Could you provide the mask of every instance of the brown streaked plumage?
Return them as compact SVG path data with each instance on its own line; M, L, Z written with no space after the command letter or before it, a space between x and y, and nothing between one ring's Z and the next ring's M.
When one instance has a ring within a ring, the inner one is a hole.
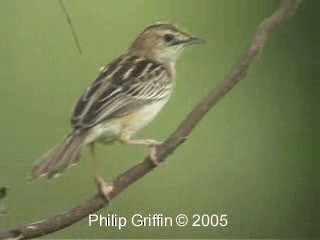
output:
M72 131L62 144L58 146L42 157L40 161L34 165L32 173L33 179L45 175L52 178L63 171L66 167L77 162L80 158L81 149L86 145L90 145L94 154L94 145L97 141L107 143L118 140L122 143L147 145L152 148L159 143L152 139L132 140L130 137L151 121L168 101L171 95L175 76L175 63L180 53L186 45L203 42L201 39L178 29L173 24L155 24L144 29L134 41L128 51L100 70L99 76L85 91L76 104L71 119ZM96 181L102 194L106 192L101 186L106 186L98 174L96 168Z

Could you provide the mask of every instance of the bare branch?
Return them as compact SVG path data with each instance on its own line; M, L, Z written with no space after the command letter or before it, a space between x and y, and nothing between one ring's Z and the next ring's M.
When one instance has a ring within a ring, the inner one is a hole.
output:
M250 47L236 65L232 69L227 77L204 98L189 114L176 130L162 145L158 147L156 153L158 161L163 162L169 154L170 154L182 143L186 140L189 134L210 109L218 103L239 81L245 77L250 66L261 52L266 41L272 32L278 28L295 13L299 2L298 0L284 0L279 9L271 16L263 21L258 28L252 42ZM14 238L25 239L39 237L60 230L69 226L102 208L108 205L102 196L97 195L68 211L43 221L28 224L24 226L4 231L0 235L0 239L7 238ZM156 167L151 162L149 156L140 163L134 166L116 178L113 182L114 188L110 195L110 199L113 199L125 189L151 171Z
M76 32L70 17L66 8L62 0L59 0L59 3L63 11L66 18L68 24L70 28L74 39L78 50L81 56L82 54L82 49Z

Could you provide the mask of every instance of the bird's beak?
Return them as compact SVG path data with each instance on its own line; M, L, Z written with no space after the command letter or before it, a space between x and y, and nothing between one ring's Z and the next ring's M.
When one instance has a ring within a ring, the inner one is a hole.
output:
M189 43L192 44L198 44L206 42L206 40L200 37L196 36L191 36L189 40Z
M206 40L200 37L191 35L186 35L184 39L176 41L173 45L175 45L182 44L186 46L186 45L197 44L204 43L205 41Z

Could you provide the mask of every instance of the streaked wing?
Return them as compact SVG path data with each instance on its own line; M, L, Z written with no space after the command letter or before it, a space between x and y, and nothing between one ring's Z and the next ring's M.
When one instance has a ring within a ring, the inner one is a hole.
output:
M94 83L89 87L78 101L71 119L72 125L75 129L86 129L106 120L126 115L139 108L149 102L160 100L166 97L171 93L172 81L170 74L163 65L154 61L134 56L122 56L115 60L104 68Z

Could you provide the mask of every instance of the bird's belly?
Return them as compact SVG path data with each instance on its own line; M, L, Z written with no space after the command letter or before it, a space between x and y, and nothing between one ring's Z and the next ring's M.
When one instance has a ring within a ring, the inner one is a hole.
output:
M122 128L121 124L118 120L114 119L115 120L111 120L104 122L103 122L95 126L91 129L90 130L86 138L85 143L85 144L89 144L96 141L100 141L106 143L111 142L117 139L121 132Z
M165 99L152 103L146 105L140 109L118 119L114 119L103 122L95 126L89 131L84 144L89 144L93 142L98 141L104 143L109 143L113 141L118 139L120 135L124 132L129 132L130 135L135 133L151 122L163 107L167 103L168 99Z
M156 102L150 103L141 108L141 109L121 118L121 124L123 127L123 131L134 133L138 131L144 127L154 119L154 118L160 111L166 103L167 103L168 99L164 99Z

